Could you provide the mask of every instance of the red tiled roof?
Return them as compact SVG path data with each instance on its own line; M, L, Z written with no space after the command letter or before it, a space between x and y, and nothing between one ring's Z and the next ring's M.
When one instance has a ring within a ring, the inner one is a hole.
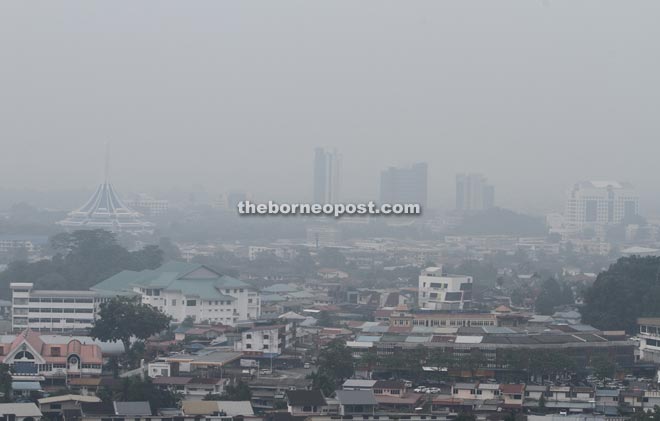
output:
M71 339L67 344L47 344L42 341L39 333L28 329L17 336L8 347L3 346L3 350L5 355L10 353L25 342L44 358L47 363L58 364L66 363L67 357L75 353L80 359L81 363L88 364L103 364L101 348L95 344L83 344L75 339Z
M522 384L501 384L500 387L501 392L507 394L520 394L522 393L524 389L524 385Z

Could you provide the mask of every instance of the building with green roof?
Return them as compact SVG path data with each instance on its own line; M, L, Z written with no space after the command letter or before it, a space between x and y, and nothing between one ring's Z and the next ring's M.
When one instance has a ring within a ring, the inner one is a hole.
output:
M179 322L190 316L199 322L221 323L227 325L233 325L242 320L258 319L260 312L260 299L259 292L247 283L220 273L209 267L199 264L171 261L154 270L132 271L123 271L93 286L90 290L102 293L110 293L119 294L132 292L140 295L143 303L156 307L172 317L174 321Z

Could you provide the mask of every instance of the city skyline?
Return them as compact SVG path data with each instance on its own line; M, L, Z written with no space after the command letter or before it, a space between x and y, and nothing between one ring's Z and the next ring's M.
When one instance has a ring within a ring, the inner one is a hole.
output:
M454 196L454 173L483 172L498 187L498 205L530 211L562 207L565 189L579 179L624 179L636 185L645 209L660 209L656 160L658 125L655 115L660 93L655 77L658 61L650 54L659 35L654 14L659 4L625 5L612 1L597 2L598 16L593 15L593 3L555 2L551 4L505 1L477 15L470 4L422 1L415 5L297 4L298 16L272 4L258 8L235 1L193 8L171 3L166 7L135 6L135 11L74 1L69 9L45 8L37 10L17 1L1 5L0 25L9 35L0 40L5 55L0 104L0 145L13 153L0 154L0 188L43 190L92 189L102 173L98 160L106 141L113 145L113 184L122 192L165 192L169 190L249 191L257 196L304 200L312 190L310 150L321 144L343 151L344 198L378 197L379 172L386 166L419 161L429 162L429 206L449 208ZM122 21L124 30L116 34L116 21ZM382 22L366 31L365 22ZM335 33L339 23L346 31Z

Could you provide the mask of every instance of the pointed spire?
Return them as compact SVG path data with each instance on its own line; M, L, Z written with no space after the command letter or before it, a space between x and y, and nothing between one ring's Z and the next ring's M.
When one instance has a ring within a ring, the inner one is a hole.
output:
M106 185L109 181L109 144L110 143L106 142L105 147L105 165L104 178L104 182Z

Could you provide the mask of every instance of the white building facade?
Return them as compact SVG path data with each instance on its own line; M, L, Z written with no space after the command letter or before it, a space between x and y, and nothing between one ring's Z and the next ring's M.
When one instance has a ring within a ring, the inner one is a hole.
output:
M10 283L12 294L12 328L14 332L22 331L28 328L35 331L44 332L77 332L90 330L92 326L101 303L111 298L93 291L35 290L33 283Z
M264 326L257 326L242 333L241 341L235 343L235 351L242 352L246 354L259 355L280 355L288 347L292 345L292 329L290 324L282 324L284 325Z
M472 300L472 277L459 275L450 275L443 273L442 266L438 267L430 267L423 270L419 278L418 289L418 304L421 309L434 310L461 310L467 308Z
M565 222L568 226L580 228L597 225L611 225L618 224L639 214L639 197L631 183L612 181L585 181L577 183L568 191L565 212Z
M261 307L259 292L247 283L221 274L203 265L179 262L168 262L156 270L132 271L124 271L94 286L92 290L105 293L134 293L140 295L142 303L152 305L172 317L174 322L181 322L189 317L198 322L220 323L232 326L240 321L257 319L260 315Z

